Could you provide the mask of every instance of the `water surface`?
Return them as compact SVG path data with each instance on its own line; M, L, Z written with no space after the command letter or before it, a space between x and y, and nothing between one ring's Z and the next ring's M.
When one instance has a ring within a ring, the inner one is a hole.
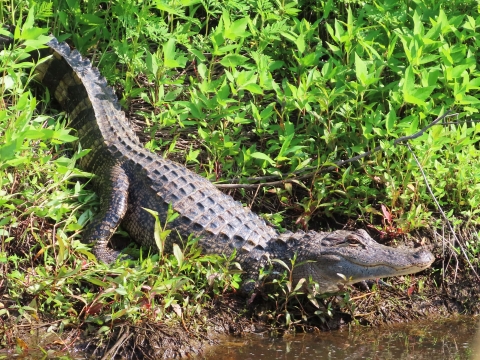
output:
M480 318L462 316L447 320L415 322L370 328L356 326L335 331L315 334L302 334L278 339L274 339L258 335L250 335L243 338L231 339L207 350L206 354L196 359L219 360L297 359L327 359L331 360L368 359L416 359L471 359L480 360L480 354L476 357L473 349L480 337L474 339Z

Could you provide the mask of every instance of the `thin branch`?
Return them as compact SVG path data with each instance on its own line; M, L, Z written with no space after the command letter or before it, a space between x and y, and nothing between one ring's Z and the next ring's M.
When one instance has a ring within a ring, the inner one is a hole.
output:
M337 168L349 163L354 162L371 155L376 152L380 151L382 147L378 146L373 149L348 159L335 162L333 166L329 166L325 168L311 167L307 168L291 173L260 177L256 177L244 179L244 181L256 182L265 180L278 178L283 176L287 177L305 172L314 169L315 171L296 177L292 177L276 181L257 184L235 184L240 180L232 180L230 184L215 184L216 187L220 189L235 189L239 188L248 189L257 189L260 184L261 187L270 186L275 186L296 182L313 177L321 173L330 172L336 170ZM450 114L450 111L448 111L416 133L411 135L400 137L393 142L393 145L397 145L404 142L418 138L422 135L429 129L447 117L459 115L457 114Z
M462 244L456 234L451 224L441 206L437 200L431 188L426 175L421 164L415 154L408 141L405 145L407 146L415 161L424 179L427 189L435 203L439 212L440 212L452 235L458 244L462 253L469 265L471 269L476 276L479 281L480 277L475 270L468 257ZM451 249L454 251L456 249Z

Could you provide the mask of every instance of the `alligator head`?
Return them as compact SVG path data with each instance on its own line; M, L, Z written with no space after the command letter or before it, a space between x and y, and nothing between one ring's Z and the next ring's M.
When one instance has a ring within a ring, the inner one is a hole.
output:
M388 247L378 243L369 236L365 230L347 231L340 230L330 233L320 233L310 232L305 234L308 241L294 241L293 246L288 246L290 250L297 252L297 259L305 263L296 267L293 273L294 280L298 281L302 278L309 279L309 277L319 284L320 292L336 292L344 286L365 280L416 273L429 267L435 259L432 253L424 249L404 249Z

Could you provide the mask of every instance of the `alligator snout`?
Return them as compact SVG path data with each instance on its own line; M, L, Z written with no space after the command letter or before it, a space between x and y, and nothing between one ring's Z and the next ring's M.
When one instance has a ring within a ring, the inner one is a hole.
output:
M434 255L429 251L425 249L422 248L413 254L413 258L418 261L419 264L425 264L426 266L427 267L431 265L435 259Z
M411 263L410 265L412 270L415 270L411 272L413 273L414 272L421 271L429 267L434 262L435 258L433 254L425 248L422 248L412 254L411 259Z

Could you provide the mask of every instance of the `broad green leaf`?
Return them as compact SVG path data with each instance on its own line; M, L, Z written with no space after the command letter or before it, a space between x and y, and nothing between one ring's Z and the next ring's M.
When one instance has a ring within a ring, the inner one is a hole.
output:
M405 93L404 91L404 98L405 102L412 103L418 105L423 105L425 104L425 100L429 97L435 88L434 86L428 86L430 87L419 88L412 91Z
M333 0L328 0L326 3L323 1L319 3L323 6L322 16L322 19L327 19L330 13L334 6L334 2Z
M427 98L428 98L435 88L435 86L431 86L418 88L415 88L415 82L414 73L412 67L408 66L405 73L403 88L403 93L404 101L408 103L412 103L418 105L424 105Z
M344 35L345 31L343 27L341 22L336 19L335 19L334 23L335 31L335 35L334 39L338 42L336 43L341 43L345 41L342 41L343 33Z
M35 5L34 5L30 7L28 13L27 18L26 18L22 28L22 33L23 33L27 30L32 29L34 25L35 15Z
M69 277L70 277L80 272L82 268L82 264L81 263L77 263L79 264L73 269L69 271L67 271L63 274L61 276L66 278Z
M18 146L20 142L16 139L0 147L0 161L6 161L14 158L17 147Z
M413 70L411 66L412 65L408 66L405 72L403 88L404 92L406 91L413 90L415 87L415 79Z
M419 60L418 64L421 65L431 62L435 61L441 56L439 55L429 54L424 56Z
M292 140L294 136L294 133L292 133L287 136L286 136L281 148L278 155L276 159L279 160L285 156Z
M286 311L285 312L285 322L287 326L288 327L291 323L291 316L290 312ZM289 289L291 292L291 285L289 281L287 284L288 285L289 283Z
M282 37L283 36L292 42L295 43L296 39L297 39L296 34L288 32L281 32Z
M178 101L177 104L185 106L188 110L189 108L190 113L194 119L204 119L206 116L201 110L200 106L198 106L195 104L191 102L185 101Z
M257 82L257 74L253 71L238 71L237 73L236 71L236 76L235 81L236 79L236 84L241 88L243 88L246 84L255 83Z
M251 34L246 31L246 27L249 19L247 17L236 20L229 26L225 25L225 30L224 34L225 38L227 38L231 40L234 40L238 37L242 37L240 38L246 37Z
M414 35L419 35L423 36L424 32L424 27L419 14L416 9L413 16L414 27L413 32Z
M76 252L84 255L91 261L95 261L96 259L95 255L88 251L84 249L80 248L75 250L77 251ZM96 285L103 286L105 285L96 284Z
M155 218L154 235L154 239L160 254L162 257L164 250L164 241L162 241L162 230L159 218L158 217L158 212L146 208L142 208L149 213Z
M461 77L463 72L467 69L473 65L470 63L468 64L464 64L453 67L451 74L452 78L455 79Z
M254 94L259 94L259 95L263 94L263 90L262 89L259 85L254 83L251 83L244 86L242 87L245 89L249 91Z
M182 87L180 87L172 91L170 91L165 95L164 100L168 102L174 101L184 90Z
M303 34L300 34L294 41L297 46L299 52L303 54L305 50L306 47L305 38Z
M127 295L128 293L124 286L120 285L117 286L119 287L115 289L115 292L123 296Z
M202 52L196 49L189 49L189 51L193 53L200 61L205 61L206 59L206 58Z
M271 261L279 264L283 267L288 271L290 271L290 269L288 265L283 261L279 259L272 259Z
M174 38L170 38L163 46L164 64L165 67L169 68L184 67L187 61L187 59L185 56L177 54L175 51L175 46L176 42Z
M173 253L178 263L178 268L181 269L184 259L184 255L182 251L179 246L175 243L173 245Z
M112 321L117 319L123 316L127 313L127 309L125 308L123 309L122 309L116 312L111 315L111 319ZM124 296L126 294L125 292Z
M248 58L242 55L236 54L229 54L225 56L224 56L222 60L220 62L223 66L228 67L233 67L244 64L248 59Z
M300 290L303 286L306 281L306 279L305 278L301 278L296 285L293 291L296 292Z
M258 159L267 161L272 165L276 164L275 163L269 156L263 153L259 152L255 152L249 155L252 157Z
M167 5L165 1L161 0L155 0L154 2L156 6L159 10L164 11L168 13L173 14L180 16L183 15L178 11L172 7Z
M312 52L310 53L309 53L303 57L300 58L299 61L300 64L305 67L309 67L318 64L318 57L319 57L318 53Z
M355 61L356 73L357 79L359 79L362 84L362 85L366 85L367 81L368 73L366 65L366 64L355 52Z
M69 134L70 131L67 129L60 129L62 130L57 130L52 134L52 138L61 141L62 143L66 143L76 141L78 138Z
M392 134L393 132L394 126L397 119L396 114L396 112L392 110L390 110L386 117L386 129L389 134Z
M208 79L208 69L204 63L200 63L197 68L198 70L198 72L202 79Z
M480 102L480 100L476 97L469 95L464 95L460 101L459 100L460 104L479 104Z
M156 75L158 71L158 66L156 58L156 55L152 54L151 53L147 51L146 54L146 66L148 71L155 76L157 76Z

